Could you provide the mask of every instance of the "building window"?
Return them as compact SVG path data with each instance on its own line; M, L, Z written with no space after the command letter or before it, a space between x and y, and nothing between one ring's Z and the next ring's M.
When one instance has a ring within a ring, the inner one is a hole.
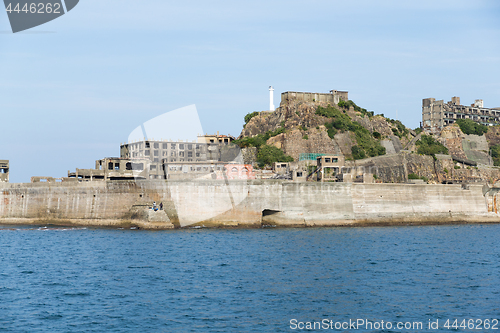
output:
M176 144L171 144L171 149L176 149Z
M144 170L144 164L142 163L132 163L132 168L133 170L142 171Z
M108 165L108 170L113 170L113 162L109 162Z
M159 162L159 159L158 158L154 158L153 162Z
M164 149L168 149L168 144L164 143L162 145L163 150Z
M179 144L179 148L180 150L184 150L184 144Z
M150 170L156 170L156 165L150 165Z
M171 157L175 157L176 156L176 152L171 152Z
M120 168L120 167L119 163L115 163L114 169L117 170L121 169Z
M233 173L238 173L238 169L234 167L233 167L231 171Z
M149 150L145 150L145 156L150 156L150 151Z
M184 157L184 152L179 152L179 157Z
M159 143L154 143L154 147L155 149L159 149Z
M145 148L150 148L150 142L145 142Z
M190 144L188 146L188 150L192 150L193 147L192 146L194 145Z
M154 150L154 156L159 156L159 151L158 150Z
M302 177L302 172L297 172L297 177Z
M331 159L329 158L325 158L325 163L330 163L331 161Z
M192 157L193 153L189 151L188 153L188 157Z
M196 155L196 157L199 157L200 155L201 154L197 152Z

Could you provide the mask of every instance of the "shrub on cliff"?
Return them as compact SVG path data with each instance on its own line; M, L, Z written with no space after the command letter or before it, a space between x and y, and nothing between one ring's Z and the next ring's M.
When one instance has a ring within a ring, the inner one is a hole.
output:
M269 131L264 134L259 134L253 137L244 137L240 139L234 140L233 141L234 144L236 144L242 148L247 147L256 147L258 148L265 144L268 139L275 136L285 132L285 128L284 127L280 127L273 131Z
M354 110L361 113L363 117L366 115L371 118L374 114L374 112L370 112L365 109L360 107L357 105L351 100L349 100L346 102L342 100L340 100L338 104L339 107L343 108L348 109L352 106Z
M495 145L490 148L490 152L495 166L500 166L500 145Z
M366 158L366 156L365 152L361 147L357 146L353 146L351 149L351 151L352 155L355 160L362 159Z
M488 126L483 125L477 123L470 119L458 119L456 122L459 126L461 130L464 134L473 134L481 136L481 135L485 134L488 130Z
M330 105L329 105L325 108L324 108L320 106L317 108L315 113L318 115L329 118L334 118L334 117L343 115L343 113L341 112L336 108Z
M249 113L244 117L245 123L245 125L254 117L258 115L260 113L258 112L251 112L253 113Z
M293 158L291 156L285 155L283 151L275 146L269 145L262 145L259 150L257 154L257 161L260 167L267 165L271 165L275 162L292 162Z
M409 133L409 130L403 125L401 121L388 118L385 119L394 126L396 126L395 127L391 129L394 135L399 136L397 137L401 138Z
M448 154L448 149L443 145L437 141L432 137L427 135L422 135L420 141L419 139L416 143L417 148L418 146L417 152L418 154L425 155L430 155L434 156L436 154Z
M354 133L356 138L357 143L356 154L357 158L353 156L356 159L365 158L367 155L372 157L385 154L386 150L377 139L381 138L380 133L374 134L373 135L357 121L353 121L348 115L341 112L335 108L329 105L327 108L318 107L316 113L316 114L333 118L333 121L324 123L329 137L333 139L338 132L339 131L344 132L349 131ZM339 102L339 106L343 106L343 107L351 105L350 103L341 101L342 103Z

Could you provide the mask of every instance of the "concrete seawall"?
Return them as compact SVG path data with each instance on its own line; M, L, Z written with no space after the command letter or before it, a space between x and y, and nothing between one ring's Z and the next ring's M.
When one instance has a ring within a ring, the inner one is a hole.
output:
M129 181L65 183L0 184L0 224L48 224L115 227L136 226L153 229L163 229L201 225L217 227L258 227L263 224L282 226L337 226L419 224L500 222L496 192L482 186L390 184L308 183L294 183L283 181L210 181ZM164 204L164 210L156 212L150 209L153 202Z

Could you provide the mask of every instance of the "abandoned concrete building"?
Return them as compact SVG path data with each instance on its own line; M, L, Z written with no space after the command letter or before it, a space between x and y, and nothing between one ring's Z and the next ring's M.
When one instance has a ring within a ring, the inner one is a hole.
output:
M294 92L288 91L281 94L281 103L285 103L291 100L296 100L308 102L323 102L333 104L338 104L340 100L347 102L348 100L348 92L346 91L331 90L330 93L321 93L299 92Z
M0 160L0 182L9 182L9 160Z
M313 181L326 182L349 182L374 183L373 173L377 170L356 165L353 161L346 162L344 155L309 154L307 155L317 155L315 162L310 160L303 160L296 162L277 162L273 163L272 172L273 170L274 176L270 178L279 179L285 179L297 182Z
M98 180L112 180L149 179L149 173L150 161L147 159L137 159L115 158L105 158L96 161L95 165L95 169L79 169L77 168L75 172L68 172L68 178L73 179L89 181Z
M231 142L236 139L232 136L230 135L220 135L217 131L217 134L213 134L213 135L208 134L202 135L197 137L197 142L200 143L210 144L211 143L216 143L220 145L227 145L231 143Z
M165 179L164 166L170 163L199 162L232 162L239 152L239 147L230 147L230 143L235 139L231 136L221 135L218 133L213 135L202 135L198 137L196 142L173 141L160 141L146 140L135 142L127 143L120 145L120 157L124 159L144 158L150 160L149 171L149 179Z
M322 156L317 156L317 177L318 181L339 181L341 176L341 170L345 164L345 160L344 156L338 155L326 155Z
M276 174L271 178L280 179L285 179L292 180L298 182L307 180L308 173L308 169L310 165L309 161L299 161L295 162L277 162L273 163L272 168L273 173Z
M489 126L500 124L500 108L485 108L484 105L483 100L478 99L470 106L460 105L460 97L452 97L451 101L446 103L442 100L437 101L433 98L427 98L422 100L422 122L423 130L429 133L437 134L446 126L454 123L459 119L470 119L478 123Z
M175 180L200 179L236 180L256 179L255 174L251 165L245 164L221 162L212 162L206 161L204 162L180 162L166 163L163 165L164 169L164 179Z

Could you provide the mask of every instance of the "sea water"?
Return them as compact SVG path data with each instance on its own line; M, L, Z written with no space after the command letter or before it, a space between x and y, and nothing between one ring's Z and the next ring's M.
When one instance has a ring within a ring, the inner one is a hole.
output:
M493 323L500 318L500 225L458 225L454 226L226 230L202 229L159 231L29 227L0 227L0 332L287 332L308 331L369 332L432 332L475 331L469 327L459 327L463 319ZM484 326L476 332L500 332L500 324L494 329L491 324L487 330ZM422 323L422 328L409 326L405 323ZM351 326L362 321L370 326ZM450 327L457 318L456 327Z

